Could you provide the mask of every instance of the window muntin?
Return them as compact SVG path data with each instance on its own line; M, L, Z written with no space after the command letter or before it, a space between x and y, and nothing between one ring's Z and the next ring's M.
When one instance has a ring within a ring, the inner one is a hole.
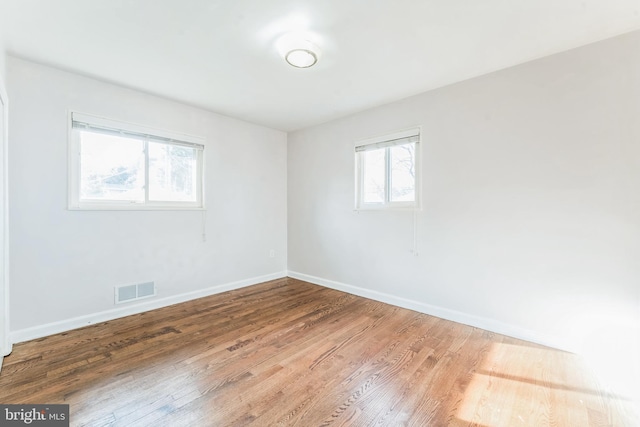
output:
M203 145L196 142L199 138L170 134L165 132L77 113L72 113L70 136L70 187L69 208L74 209L196 209L203 208Z
M420 140L420 132L418 128L361 142L355 147L356 163L356 209L393 208L414 208L418 206L418 144Z

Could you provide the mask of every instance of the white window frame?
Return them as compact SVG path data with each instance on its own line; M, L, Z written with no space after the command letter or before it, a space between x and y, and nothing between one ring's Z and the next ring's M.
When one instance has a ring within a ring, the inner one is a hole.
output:
M204 210L204 138L167 131L78 112L70 110L68 124L69 158L68 201L68 210ZM96 128L117 131L144 139L146 168L145 173L145 201L84 200L80 198L81 177L80 152L80 140L78 132L74 132L74 121L77 128L81 124ZM156 141L176 145L188 146L196 149L197 155L196 202L168 201L150 201L148 195L149 191L148 186L148 153L146 148L148 141Z
M420 209L421 177L421 157L420 153L421 137L422 131L421 126L362 140L355 143L355 210L387 210L391 209L410 210L416 210ZM405 144L410 142L415 142L414 162L415 172L415 200L410 202L395 202L390 199L391 177L390 168L391 170L389 151L391 147ZM375 203L366 203L364 200L364 176L363 153L370 150L380 149L386 148L385 160L385 197L383 202Z

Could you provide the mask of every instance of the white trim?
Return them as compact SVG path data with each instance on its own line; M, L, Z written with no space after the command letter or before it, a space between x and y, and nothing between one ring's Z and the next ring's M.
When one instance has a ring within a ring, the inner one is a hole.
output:
M2 267L2 276L0 279L0 291L4 294L2 299L4 302L3 312L5 329L0 335L2 342L0 342L0 370L2 365L2 358L12 352L12 342L10 338L10 330L9 319L10 307L9 302L10 294L9 285L10 281L9 270L9 196L8 178L9 174L8 151L8 114L9 102L2 75L0 77L0 102L4 105L3 112L3 133L0 137L0 148L3 153L2 160L3 180L3 186L0 195L3 199L4 212L3 213L3 221L0 225L3 231L2 236L2 241L4 257L0 262L0 267Z
M559 337L547 335L531 330L517 327L489 318L477 316L411 299L401 297L386 293L354 286L293 271L288 271L287 276L293 278L382 302L444 319L486 330L492 332L566 351L576 352L580 350L576 345L572 346Z
M83 202L76 206L68 205L68 211L206 211L206 207L188 206L176 206L164 205L144 204L132 202L120 202L116 201L110 202L105 201L103 205L100 200L93 202Z
M17 343L39 338L75 329L93 324L107 321L156 309L236 289L286 277L286 271L274 273L211 287L204 289L176 295L159 299L149 300L136 304L116 308L100 312L14 331L11 334L11 342Z

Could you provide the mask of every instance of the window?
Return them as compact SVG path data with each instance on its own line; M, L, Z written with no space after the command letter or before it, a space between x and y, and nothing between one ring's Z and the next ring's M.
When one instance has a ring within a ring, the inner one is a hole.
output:
M73 112L71 116L70 147L70 184L69 209L193 209L203 208L203 150L202 139L183 135L177 135L138 126Z
M360 142L355 148L356 164L356 209L391 208L414 208L418 206L419 161L418 148L420 140L420 128L413 129Z

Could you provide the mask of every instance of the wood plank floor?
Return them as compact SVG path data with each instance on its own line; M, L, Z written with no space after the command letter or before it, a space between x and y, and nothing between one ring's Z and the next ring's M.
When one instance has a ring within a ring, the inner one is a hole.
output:
M16 345L0 373L0 403L70 403L72 426L405 426L640 426L632 414L630 401L603 393L577 356L288 278L257 285Z

